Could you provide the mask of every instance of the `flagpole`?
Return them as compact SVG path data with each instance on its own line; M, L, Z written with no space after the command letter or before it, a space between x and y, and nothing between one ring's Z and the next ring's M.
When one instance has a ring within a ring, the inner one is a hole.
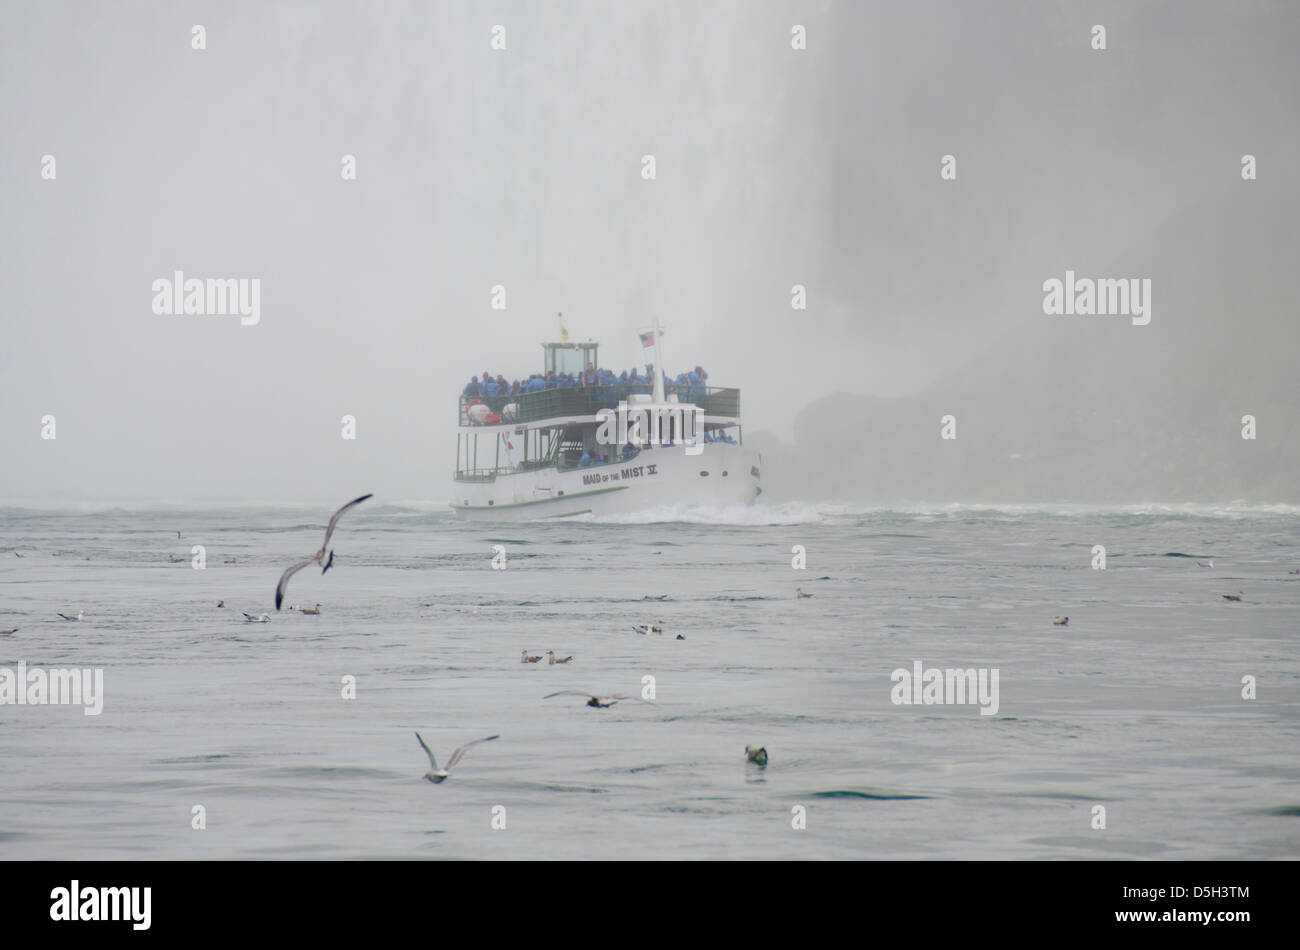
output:
M653 325L654 341L654 356L653 401L655 405L662 405L665 401L663 382L663 368L661 360L660 335L659 322L656 314Z

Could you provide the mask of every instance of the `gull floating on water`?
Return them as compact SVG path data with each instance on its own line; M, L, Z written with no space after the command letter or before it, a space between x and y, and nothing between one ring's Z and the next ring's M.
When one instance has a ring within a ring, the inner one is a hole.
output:
M300 612L307 615L319 615L321 614L319 601L315 606L315 608L305 608L307 607L300 608Z
M586 705L596 708L607 708L620 701L629 700L645 702L637 697L620 694L601 696L578 690L564 690L542 697L547 699L563 695L573 695L589 697Z
M1238 592L1237 594L1233 595L1220 595L1225 599L1229 601L1238 602L1242 602L1243 598L1242 592Z
M632 629L639 634L644 635L652 633L659 634L663 634L663 628L661 624L638 624L632 626Z
M553 650L547 652L549 658L549 665L564 664L570 662L575 658L571 655L563 658L558 658Z
M1212 558L1206 562L1196 562L1198 567L1207 568L1214 568L1214 562Z
M668 596L667 594L663 594L659 595L645 595L642 600L649 601L663 601L667 600Z
M1068 625L1069 621L1068 616L1056 618L1053 622L1054 625L1063 626Z
M9 636L17 632L18 628L14 628L6 630L0 630L0 636Z
M448 763L446 769L439 769L434 755L416 731L417 739L428 757L432 770L422 777L436 784L444 781L461 758L467 749L480 743L497 739L500 735L495 735L475 740L455 750Z
M796 590L798 598L810 598L814 596L813 594L803 592L802 590L797 588Z
M526 649L521 652L521 663L537 663L542 659L542 655L530 656Z
M269 614L264 612L259 616L255 616L243 611L243 615L246 619L246 622L257 623L270 623L270 618Z
M84 612L79 610L77 615L74 617L58 612L58 616L67 621L80 621L84 619Z
M747 761L765 767L768 761L768 755L766 749L762 747L755 748L747 745L745 751Z
M280 610L283 598L289 579L297 572L312 563L323 563L322 574L326 572L332 564L334 552L330 549L328 561L326 559L326 551L328 547L330 538L339 519L347 510L374 496L370 493L359 497L344 505L334 513L328 524L322 546L315 555L286 569L278 582L275 595L276 610Z

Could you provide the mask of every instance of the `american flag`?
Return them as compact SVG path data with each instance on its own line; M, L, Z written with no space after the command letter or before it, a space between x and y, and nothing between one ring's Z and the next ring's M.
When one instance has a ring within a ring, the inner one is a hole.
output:
M655 341L654 336L654 329L650 330L639 332L639 334L644 348L652 347Z

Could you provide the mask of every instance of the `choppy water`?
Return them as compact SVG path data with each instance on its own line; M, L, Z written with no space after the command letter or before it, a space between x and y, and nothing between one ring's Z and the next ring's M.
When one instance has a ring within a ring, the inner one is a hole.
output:
M279 570L318 547L327 510L311 509L0 511L0 630L0 666L103 667L106 698L98 718L73 707L0 705L0 858L93 858L1296 858L1300 847L1300 574L1300 510L1286 507L916 508L900 511L804 505L505 526L459 523L430 506L385 506L373 501L346 516L335 538L335 569L296 576L288 603L323 605L321 617L282 612L268 625L243 624L239 611L269 611ZM974 706L894 706L890 672L919 660L932 667L997 667L1001 709L987 718ZM573 697L541 700L555 689L639 693L644 675L655 676L658 702L592 710ZM427 784L417 728L443 760L463 741L498 732L501 740L472 749L444 785ZM523 649L576 655L571 666L521 665ZM765 771L743 762L746 743L769 749ZM658 620L666 635L638 636L630 625ZM207 569L190 568L191 544L206 545ZM1090 569L1094 544L1107 546L1107 570ZM1242 700L1240 679L1258 677L1258 698ZM807 570L791 569L794 544L807 547ZM357 677L356 700L340 698L342 676ZM205 806L207 830L191 829L191 808ZM510 559L504 572L489 567L497 543ZM807 829L791 829L792 808L806 807ZM1106 830L1089 827L1096 804L1106 807ZM496 805L505 806L505 830L490 827ZM83 609L81 624L56 618Z

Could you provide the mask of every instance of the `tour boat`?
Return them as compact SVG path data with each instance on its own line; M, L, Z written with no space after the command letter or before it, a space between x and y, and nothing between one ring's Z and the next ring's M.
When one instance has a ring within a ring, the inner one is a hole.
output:
M664 506L723 506L752 504L760 493L760 457L743 445L739 389L665 383L660 354L660 331L657 325L641 337L645 346L654 346L653 382L550 388L516 395L460 396L456 469L451 504L459 516L470 519L510 521L627 513ZM600 367L597 342L543 342L543 373L582 379L588 367Z

